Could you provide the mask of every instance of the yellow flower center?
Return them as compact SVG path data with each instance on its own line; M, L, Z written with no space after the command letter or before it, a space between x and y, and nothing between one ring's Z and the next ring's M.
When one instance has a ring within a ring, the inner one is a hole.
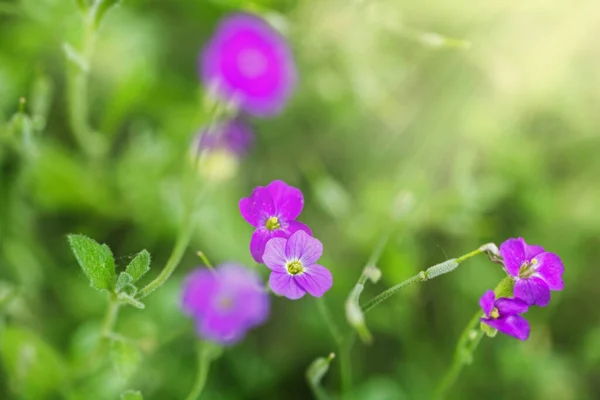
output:
M273 231L271 230L279 229L281 226L279 222L277 217L271 217L266 221L265 226L268 230Z
M525 263L520 267L519 272L519 278L525 279L531 277L535 271L536 270L532 267L534 266L539 262L534 258L529 263Z
M304 268L301 262L297 260L289 262L286 265L287 271L292 275L296 275L301 273L304 272Z
M498 309L494 307L490 313L490 318L495 319L499 318L500 315Z

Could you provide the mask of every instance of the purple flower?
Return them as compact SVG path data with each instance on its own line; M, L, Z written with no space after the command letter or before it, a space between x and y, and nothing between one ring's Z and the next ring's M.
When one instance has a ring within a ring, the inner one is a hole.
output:
M525 340L529 337L530 327L526 319L520 315L528 311L528 307L527 303L520 299L512 298L500 298L496 301L494 291L489 290L480 298L480 305L487 317L479 319L484 323L501 332L514 337L520 340Z
M224 344L232 344L242 339L248 330L265 322L269 314L269 299L268 295L262 286L259 277L252 271L234 263L228 263L218 266L214 271L199 268L191 272L185 281L182 299L182 310L195 320L198 334L203 338Z
M255 261L262 263L265 247L269 239L276 237L287 238L295 232L301 230L311 234L310 228L302 223L294 220L301 214L304 203L302 192L298 189L290 186L281 180L276 180L264 187L256 187L250 197L242 198L239 203L240 212L245 220L256 228L251 238L250 247L251 254Z
M551 290L561 290L565 287L562 278L564 267L560 258L554 253L547 252L540 246L527 244L524 239L520 238L516 239L512 238L504 242L500 247L500 253L503 259L504 265L508 274L515 278L515 282L514 293L515 297L524 300L529 305L545 306L549 303Z
M247 154L253 143L254 137L251 127L243 121L239 119L234 119L215 124L210 128L203 129L197 136L194 142L194 151L197 153L204 150L210 151L217 150L225 150L239 157L243 157Z
M321 242L303 231L297 231L288 239L276 237L268 241L263 257L264 262L268 268L272 270L269 281L270 286L274 293L281 295L293 300L303 297L306 292L316 297L320 297L332 287L332 276L329 270L320 265L315 264L322 254L323 248Z
M226 17L220 22L214 35L202 53L199 64L202 78L206 85L214 88L217 95L227 101L234 101L243 110L251 114L264 117L274 115L281 111L292 92L296 82L296 70L292 54L284 38L259 16L243 13L236 13Z

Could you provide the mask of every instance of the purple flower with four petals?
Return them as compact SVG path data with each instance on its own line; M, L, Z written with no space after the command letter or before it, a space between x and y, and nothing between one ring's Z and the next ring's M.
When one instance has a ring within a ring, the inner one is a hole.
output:
M501 332L514 337L520 340L525 340L529 337L530 327L527 321L521 314L527 312L528 306L526 302L520 299L512 298L500 298L496 301L494 292L490 289L480 298L480 305L484 312L486 317L480 319L480 321Z
M242 339L248 330L265 322L269 314L269 297L256 273L238 264L228 263L218 266L214 271L199 268L191 272L184 284L182 299L182 310L195 320L198 334L203 338L224 344L232 344Z
M303 297L306 292L316 297L320 297L332 287L332 275L328 269L316 263L322 254L323 248L321 242L303 231L298 231L287 239L278 237L270 239L267 243L263 258L265 264L272 272L269 280L270 286L274 293L281 295L293 300Z
M545 306L550 302L550 290L561 290L565 287L562 278L564 267L562 261L556 254L545 251L543 247L536 245L528 245L523 238L516 239L512 238L504 242L500 247L500 252L507 273L515 279L514 293L515 297L523 300L529 305Z
M287 238L292 234L300 230L312 234L310 228L302 223L294 220L301 214L304 203L302 192L298 189L290 186L281 180L276 180L264 187L256 187L250 197L242 198L239 203L240 212L245 220L256 228L251 238L250 247L251 254L255 261L262 263L265 247L269 239L276 237Z
M291 94L296 84L297 74L293 57L288 45L284 38L259 16L245 13L236 13L225 17L219 24L215 33L201 55L199 63L202 78L207 86L211 86L222 99L235 102L240 108L250 114L263 117L275 115L281 111Z

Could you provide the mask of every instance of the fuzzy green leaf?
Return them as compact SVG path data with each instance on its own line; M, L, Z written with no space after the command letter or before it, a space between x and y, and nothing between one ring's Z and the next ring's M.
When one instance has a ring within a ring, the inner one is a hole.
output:
M121 272L123 273L120 273L116 283L115 291L118 292L122 292L129 285L130 285L133 280L130 274L126 272Z
M68 235L68 239L71 249L83 271L90 281L91 286L99 290L113 290L115 282L115 262L110 248L104 244L102 245L91 239L83 235Z
M132 282L136 282L138 280L148 272L150 268L150 260L151 258L149 252L143 249L141 252L137 254L127 267L126 272L132 277Z
M120 292L117 297L119 301L140 309L144 309L145 305L139 301L134 298L133 295L128 294L128 292ZM129 289L129 285L128 285L128 291Z

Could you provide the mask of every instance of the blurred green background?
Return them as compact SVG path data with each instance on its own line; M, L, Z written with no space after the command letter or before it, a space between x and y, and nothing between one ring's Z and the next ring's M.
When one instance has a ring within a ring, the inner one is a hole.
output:
M181 399L189 392L196 373L195 338L192 324L178 309L181 279L200 262L194 252L202 249L214 263L237 260L267 275L266 268L254 264L247 249L252 229L239 215L236 202L255 187L279 178L304 190L305 208L301 218L325 245L323 263L333 271L334 287L325 297L337 323L348 332L342 306L376 243L394 222L393 213L402 215L380 261L383 279L365 288L364 300L427 267L472 250L484 243L519 236L560 255L565 263L565 291L553 293L551 305L528 312L533 332L526 343L502 335L481 341L472 365L466 368L448 397L456 399L600 399L600 314L595 306L599 303L600 207L600 49L600 7L597 1L517 1L269 0L127 0L106 15L91 64L89 92L89 124L111 145L103 158L87 156L75 142L69 121L65 43L81 48L84 21L75 0L0 0L0 350L1 354L0 399L116 399L124 389L140 389L146 399ZM123 306L115 330L127 338L128 348L90 371L84 367L98 334L107 303L105 295L91 288L67 246L66 233L83 233L110 245L121 268L143 247L153 254L151 275L157 274L167 259L182 219L182 199L191 188L184 175L191 138L208 120L196 66L199 51L223 14L242 9L260 12L288 35L299 67L299 88L284 113L270 120L251 120L257 136L256 145L233 179L214 185L201 206L199 224L185 258L174 276L147 301L145 311ZM409 287L368 314L367 321L376 339L370 347L357 342L352 351L355 399L386 400L427 398L452 360L455 343L477 307L480 295L503 278L501 268L481 255L439 279ZM309 399L304 370L314 358L337 351L311 297L296 302L273 297L271 319L213 363L203 399ZM329 394L339 393L339 365L337 357L323 383ZM26 98L25 112L31 119L26 127L16 114L21 96Z

